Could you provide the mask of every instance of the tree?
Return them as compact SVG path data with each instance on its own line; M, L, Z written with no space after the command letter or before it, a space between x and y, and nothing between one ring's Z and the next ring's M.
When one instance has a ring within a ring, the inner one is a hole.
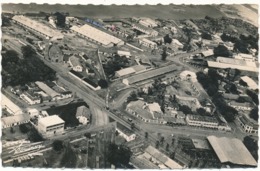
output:
M159 141L157 140L155 145L157 149L158 147L159 149Z
M60 167L71 168L75 168L77 163L77 158L78 158L76 153L72 148L69 142L66 146L65 151L60 162Z
M60 140L55 140L52 144L54 150L57 151L61 151L63 148L63 142Z
M91 139L91 133L85 133L84 136L89 139Z
M166 151L169 151L169 144L167 142L166 147Z
M171 44L172 42L172 37L171 39L168 33L164 38L164 43L167 44L165 43Z
M36 55L36 51L31 47L28 45L27 46L23 46L21 47L22 53L24 58L32 58Z
M22 124L18 126L20 127L19 128L22 133L28 133L30 129L28 128L26 124Z
M258 142L259 141L255 140L249 136L248 136L244 137L244 138L243 142L246 147L252 155L257 162L258 160Z
M130 159L130 158L132 154L131 150L126 146L122 145L119 146L113 143L109 145L108 150L108 155L106 156L108 161L112 164L116 165L119 164L127 165L129 163Z
M10 62L17 64L19 60L18 53L16 51L12 50L7 50L4 56L6 57L2 58L2 65L6 65L9 61Z
M179 110L183 112L185 114L191 114L192 112L190 108L186 105L180 105L179 108Z
M161 144L163 144L165 139L164 139L163 135L160 140Z
M137 94L134 90L133 93L132 91L130 95L127 99L128 102L133 101L137 101L138 99Z
M102 79L101 78L98 82L98 85L102 88L107 88L108 86L108 82L106 80Z
M198 108L197 111L198 114L201 115L205 115L206 114L206 110L203 108Z
M15 131L13 127L12 128L11 126L10 131L12 134L16 132Z
M251 118L255 120L256 121L258 121L259 115L258 111L259 111L258 107L255 107L255 108L251 110L249 115L250 117Z
M171 144L174 145L175 141L175 139L173 137L172 140Z
M133 123L131 123L131 129L133 130L135 128L135 124Z
M145 137L147 140L148 136L148 132L145 132Z
M40 134L39 134L37 130L33 128L33 130L32 128L28 134L28 139L32 142L39 142L44 140Z
M228 57L232 56L232 52L227 49L228 48L223 45L218 45L218 47L215 47L214 50L214 56L219 56Z
M161 54L161 58L164 62L165 61L168 55L166 51L166 47L164 48L163 49L163 53Z
M117 135L118 137L119 133L116 129L115 134L116 137Z

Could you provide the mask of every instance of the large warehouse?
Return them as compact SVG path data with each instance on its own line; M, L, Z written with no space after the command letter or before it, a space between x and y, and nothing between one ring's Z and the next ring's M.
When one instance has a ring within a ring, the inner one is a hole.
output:
M55 30L41 23L31 19L22 15L15 15L12 19L18 24L37 33L45 37L46 39L53 38L59 39L63 38L63 34L58 31Z
M22 109L15 104L9 99L4 95L2 93L2 109L4 109L9 113L13 115L18 115L22 114Z
M111 35L108 34L104 32L89 25L86 24L80 27L76 26L72 26L70 29L78 34L83 37L89 39L94 42L100 44L105 47L121 46L125 43L120 39Z
M242 142L242 141L236 138L220 137L212 136L208 136L207 138L211 146L215 152L217 156L222 164L230 164L245 166L257 166L257 163L248 150Z

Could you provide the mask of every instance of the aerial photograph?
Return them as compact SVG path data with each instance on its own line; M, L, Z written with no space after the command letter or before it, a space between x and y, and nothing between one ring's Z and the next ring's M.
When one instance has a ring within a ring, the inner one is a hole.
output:
M258 4L240 4L176 5L172 4L142 5L112 5L70 4L2 3L1 20L1 107L1 155L2 167L35 168L72 168L105 169L214 169L246 168L256 169L258 165L258 139L259 119L258 78L259 71L258 56L259 51L258 16Z

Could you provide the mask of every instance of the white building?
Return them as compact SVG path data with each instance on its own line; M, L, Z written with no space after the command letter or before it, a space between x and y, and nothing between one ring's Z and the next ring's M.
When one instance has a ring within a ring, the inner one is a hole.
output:
M31 118L32 118L39 115L39 111L35 108L28 108L27 111Z
M126 68L116 71L115 74L116 77L120 77L131 74L135 73L135 70L131 67L127 67L129 68Z
M197 115L187 115L186 117L186 121L188 125L193 126L203 127L212 128L218 129L218 126L219 124L216 118L212 117L203 116Z
M258 89L258 85L257 84L254 80L247 76L244 76L240 78L241 80L242 81L247 84L248 88L254 90Z
M51 115L53 116L48 116L43 118L39 118L38 123L38 130L42 135L44 137L51 137L55 135L55 134L59 134L63 133L64 129L64 126L65 122L57 115Z
M139 39L139 41L138 41L140 45L143 45L149 48L156 49L157 49L157 44L154 42L144 38L143 39Z
M55 91L47 85L45 83L38 81L36 81L35 84L48 95L51 96L52 100L57 100L61 99L61 98L60 94Z
M239 53L238 54L233 56L235 57L233 58L246 61L251 62L255 62L255 58L256 59L253 55L249 54Z
M252 105L249 103L241 103L233 101L231 102L229 102L228 105L238 110L241 110L248 111L252 110Z
M70 66L71 66L74 71L78 72L82 72L83 71L83 67L80 62L80 59L74 56L72 56L70 57L68 62Z
M15 104L3 94L2 95L2 99L1 106L2 104L2 109L4 109L9 113L13 115L17 115L22 114L22 109L18 106Z
M53 38L56 39L61 39L63 38L63 34L58 31L51 28L37 21L31 19L27 17L20 15L15 15L12 19L18 24L22 26L39 34L43 36L47 39Z
M140 24L146 27L150 27L153 28L158 26L157 22L156 21L149 18L141 18L139 21Z
M117 122L116 125L116 131L118 131L119 135L123 137L127 142L134 140L135 140L136 136L133 132L134 131L132 131L121 124Z
M131 53L128 51L122 51L118 50L117 53L119 56L125 56L127 58L131 57Z
M89 25L86 24L80 27L76 26L72 26L70 29L75 32L79 35L94 42L95 43L99 44L105 47L107 47L120 46L124 44L124 41L107 33L93 27Z
M249 133L258 134L258 130L259 126L257 122L249 118L244 115L243 115L239 117L238 120L241 127L246 133Z

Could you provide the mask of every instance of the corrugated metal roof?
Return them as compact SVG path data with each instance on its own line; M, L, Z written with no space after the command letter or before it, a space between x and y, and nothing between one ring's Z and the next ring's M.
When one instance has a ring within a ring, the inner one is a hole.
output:
M257 89L258 89L258 85L257 84L254 80L247 76L243 76L242 78L241 76L241 80L243 80L246 84L247 82L247 84L249 88L254 90Z
M16 115L7 117L1 118L2 123L2 127L5 127L9 125L15 124L21 122L25 122L30 120L30 116L27 114L20 114Z
M248 150L242 142L241 140L235 138L219 137L221 138L214 136L208 136L207 138L209 142L213 148L218 157L222 164L223 163L229 162L231 163L241 165L257 166L257 163Z
M37 81L35 82L37 86L41 89L47 94L53 98L54 97L59 95L59 93L58 93L52 89L44 83L39 81Z
M17 114L22 114L22 111L20 107L19 107L15 104L9 99L4 95L2 93L2 103L1 101L2 108L8 108L6 109L16 115Z

